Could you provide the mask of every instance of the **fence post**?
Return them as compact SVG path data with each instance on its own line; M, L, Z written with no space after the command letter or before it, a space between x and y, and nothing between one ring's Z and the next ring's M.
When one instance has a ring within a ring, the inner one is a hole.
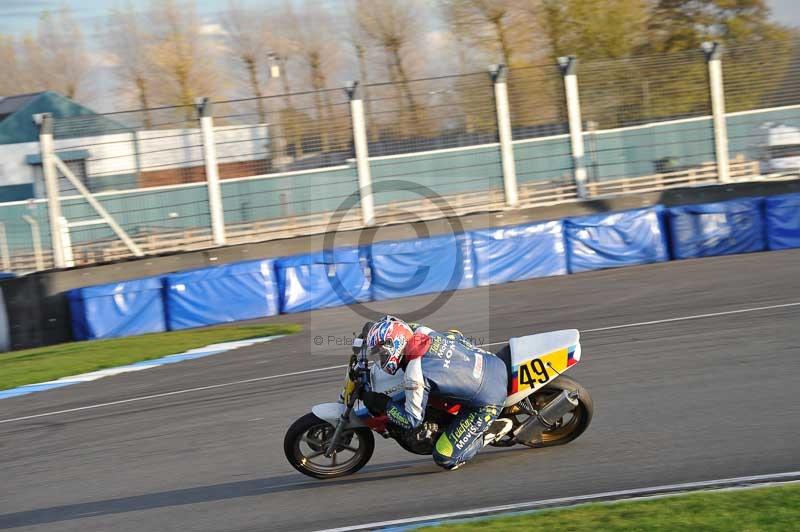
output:
M58 221L59 225L59 231L64 248L64 262L66 267L75 267L74 258L71 241L70 228L68 220L65 217L61 216Z
M507 87L507 65L491 65L490 74L493 82L499 142L500 146L505 198L506 206L513 207L518 204L518 189L512 140L512 136Z
M585 161L585 152L583 138L582 123L578 85L576 73L577 67L577 58L573 56L563 56L558 58L558 62L564 81L565 92L573 161L574 179L579 197L584 198L588 196L586 188L587 176Z
M214 130L212 112L212 105L208 97L198 98L196 105L200 121L206 178L207 184L213 241L216 246L221 246L226 244L224 216L214 138Z
M10 257L9 246L8 242L7 235L4 223L0 222L0 258L3 271L9 272L12 270Z
M25 214L21 216L31 227L31 232L34 252L35 266L37 271L41 271L45 269L42 250L40 231L39 224L35 217Z
M346 91L349 96L358 180L361 203L362 221L365 226L371 226L375 224L371 173L369 159L367 136L363 102L357 80L347 83Z
M716 42L704 42L701 46L708 62L710 94L712 109L716 164L719 182L731 182L727 129L725 111L725 101L721 59L722 46Z
M55 268L64 268L67 264L64 243L62 239L61 214L58 179L54 162L53 125L52 116L48 113L43 113L34 116L34 121L39 127L39 143L42 167L48 204L48 215L54 263Z

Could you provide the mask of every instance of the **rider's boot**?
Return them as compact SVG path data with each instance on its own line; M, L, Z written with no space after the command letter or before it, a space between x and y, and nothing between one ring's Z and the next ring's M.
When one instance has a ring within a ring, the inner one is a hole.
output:
M510 419L504 418L495 419L484 434L484 446L488 445L501 439L513 429L513 423Z

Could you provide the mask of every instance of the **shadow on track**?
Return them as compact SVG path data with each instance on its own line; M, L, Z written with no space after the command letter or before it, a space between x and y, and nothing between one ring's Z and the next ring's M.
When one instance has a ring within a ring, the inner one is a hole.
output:
M438 474L442 471L428 460L413 460L394 462L366 468L357 476L335 480L298 480L304 478L299 474L283 475L274 477L225 483L89 502L58 506L0 515L0 529L4 529L67 521L89 517L99 516L222 500L344 485L353 485L369 482ZM385 473L410 468L414 470L401 473Z

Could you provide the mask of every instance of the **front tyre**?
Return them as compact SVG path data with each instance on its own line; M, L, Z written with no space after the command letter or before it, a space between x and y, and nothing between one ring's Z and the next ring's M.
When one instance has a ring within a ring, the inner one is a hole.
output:
M296 420L290 427L284 437L284 452L290 464L301 473L319 479L333 478L351 474L362 468L370 459L374 450L374 438L370 429L361 427L344 431L339 444L331 457L325 457L325 450L336 428L328 422L319 418L311 412Z

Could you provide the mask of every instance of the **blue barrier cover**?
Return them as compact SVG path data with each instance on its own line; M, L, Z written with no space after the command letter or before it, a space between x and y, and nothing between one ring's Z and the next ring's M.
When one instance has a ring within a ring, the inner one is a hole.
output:
M332 250L282 258L275 262L281 298L281 311L287 313L298 312L370 300L370 285L367 273L368 263L368 250L364 248L337 248Z
M483 286L540 277L567 274L567 260L563 232L563 224L560 220L499 228L470 231L470 235L474 252L476 281L478 285Z
M762 251L766 248L762 219L760 198L745 198L722 202L675 207L669 209L672 246L672 254L675 259L695 258L749 252Z
M769 197L765 198L765 214L768 249L773 250L795 248L800 247L800 194L796 193Z
M74 289L68 292L68 299L70 307L73 335L76 340L81 340L120 337L148 333L166 331L166 325L163 303L162 281L159 276L141 279Z
M468 234L451 235L453 234L413 240L379 242L372 245L370 251L372 271L373 295L374 300L381 300L435 292L439 292L474 287L475 283L472 260L471 242Z
M273 261L265 259L235 263L171 274L165 277L165 291L168 326L170 330L174 330L269 316L278 314L278 295L273 268Z
M570 273L592 270L665 261L669 259L665 233L662 227L663 207L657 206L649 208L579 217L565 220L565 234Z

